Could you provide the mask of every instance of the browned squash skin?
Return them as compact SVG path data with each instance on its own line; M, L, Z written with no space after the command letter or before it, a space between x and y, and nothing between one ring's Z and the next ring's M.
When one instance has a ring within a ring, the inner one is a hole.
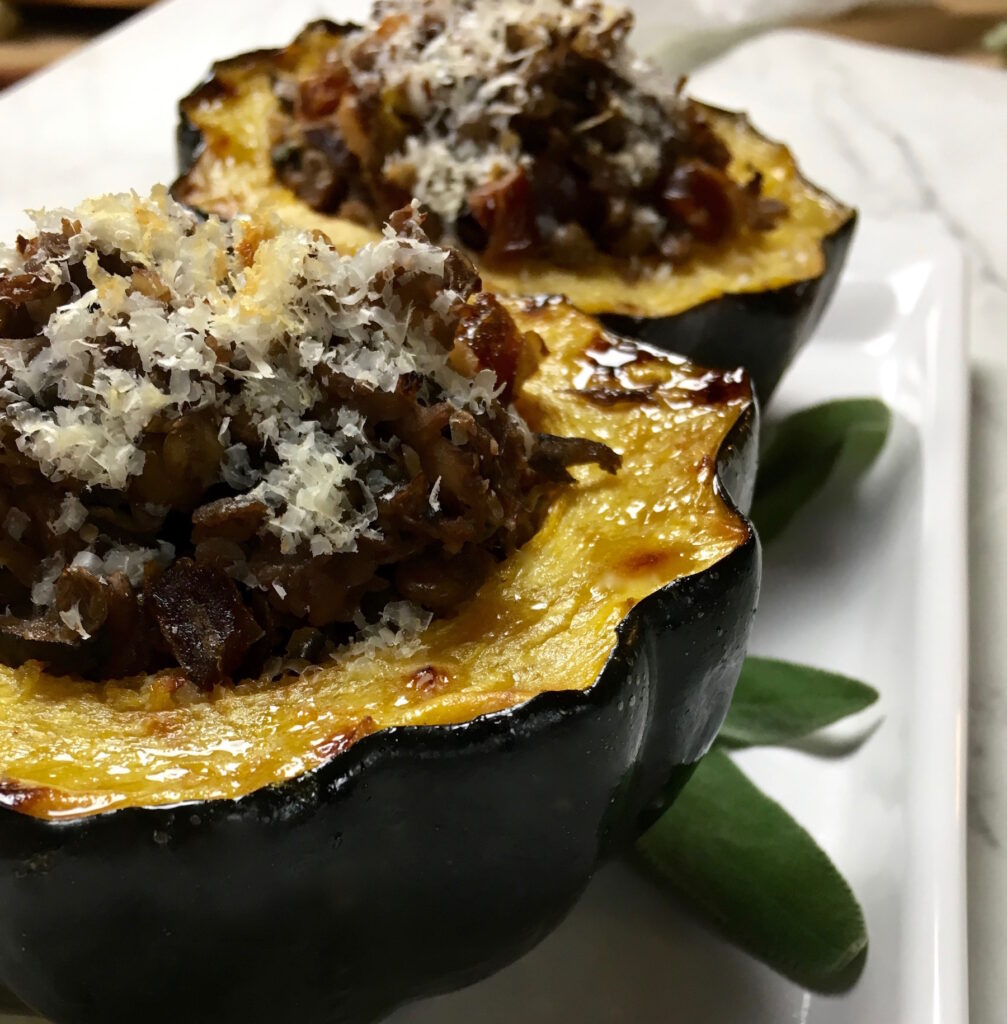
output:
M636 836L655 797L671 779L681 779L714 738L728 706L744 654L759 587L760 555L757 536L737 509L750 501L756 461L757 407L743 378L705 373L654 353L648 365L710 384L706 407L688 405L677 390L665 405L626 402L602 411L571 389L555 385L576 369L585 345L613 344L590 319L562 304L510 303L521 326L539 330L551 352L528 385L544 427L566 418L595 427L614 416L613 434L654 429L654 439L706 423L707 453L669 476L667 493L696 474L722 528L721 555L700 571L659 580L662 550L638 545L645 528L628 523L619 554L627 572L657 573L653 591L627 604L599 671L587 679L541 678L538 696L469 719L363 729L333 736L326 759L307 772L227 798L160 804L149 787L115 809L97 813L86 790L83 805L5 767L0 797L0 981L56 1024L310 1021L354 1024L375 1021L401 1002L468 984L506 964L538 942L566 913L600 862L618 853ZM33 679L18 699L38 701L40 736L46 715L59 715L60 682ZM187 710L174 708L150 743L176 749L185 746ZM581 481L565 515L598 498L608 484L593 477ZM535 555L582 542L545 523ZM192 707L191 732L228 700L252 700L253 690ZM563 639L572 651L568 676L583 668L577 652L590 638L574 623ZM252 770L266 740L236 757L239 774ZM646 444L624 451L624 473L648 458ZM419 686L441 686L437 672L423 667L411 678ZM8 767L15 739L1 731L0 762ZM596 600L604 605L611 586L599 577ZM472 602L495 592L492 578ZM295 692L276 690L277 705Z
M684 266L673 268L656 264L634 280L627 279L618 260L604 259L589 270L568 270L539 261L480 267L486 288L508 295L562 294L618 332L681 353L705 365L722 368L747 367L763 405L804 343L809 339L837 284L855 228L856 213L804 178L786 146L762 136L743 114L700 104L735 156L730 172L745 181L755 169L762 173L764 193L787 203L792 211L775 230L748 233L717 247L705 247ZM207 78L180 102L177 141L179 175L171 189L176 198L196 208L228 216L260 204L303 226L321 227L341 249L353 250L370 236L366 228L314 211L275 180L263 140L271 105L265 96L272 67L295 59L289 50L260 50L216 63ZM301 59L308 65L318 59L319 35L308 32ZM340 34L356 26L327 24L326 33Z

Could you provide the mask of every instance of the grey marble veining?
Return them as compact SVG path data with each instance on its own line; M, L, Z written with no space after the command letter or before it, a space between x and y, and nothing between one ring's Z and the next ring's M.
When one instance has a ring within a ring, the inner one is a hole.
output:
M788 141L809 176L867 213L885 216L922 210L937 215L966 251L970 267L969 336L972 355L970 530L971 665L968 844L971 1017L978 1024L1004 1021L1007 987L1002 958L1007 947L1007 268L1007 73L829 40L800 32L773 32L742 46L694 76L691 90L710 101L748 109L761 129Z

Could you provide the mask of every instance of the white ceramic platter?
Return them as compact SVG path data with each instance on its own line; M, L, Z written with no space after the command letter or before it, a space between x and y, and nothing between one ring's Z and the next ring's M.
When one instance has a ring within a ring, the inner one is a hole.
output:
M964 766L966 707L965 489L967 382L963 335L962 265L957 246L934 219L861 223L846 272L827 318L774 397L770 418L830 398L876 395L896 411L888 445L854 494L824 490L768 548L753 651L848 673L875 685L883 696L879 706L797 749L745 751L737 758L746 771L798 818L832 856L864 904L871 943L866 969L854 991L834 998L809 994L712 936L670 903L647 881L619 864L603 871L565 924L526 959L472 989L400 1011L393 1024L506 1024L518 1017L526 1024L665 1024L967 1024L964 889Z
M525 959L475 988L403 1009L394 1024L510 1024L702 1022L706 1024L966 1024L963 828L966 682L965 497L967 383L963 325L963 276L959 251L935 219L862 222L832 310L775 398L771 416L831 397L881 395L898 414L886 449L855 494L824 493L769 547L754 650L849 673L875 684L883 694L880 708L802 750L749 751L739 757L745 769L809 828L846 874L864 903L872 941L867 967L857 988L842 997L811 996L708 934L645 882L620 865L604 870L564 926ZM69 204L91 193L147 185L173 175L174 104L215 57L286 39L306 20L320 15L353 16L363 5L274 0L174 0L42 76L0 97L0 138L8 140L0 167L0 238L24 225L24 206ZM730 60L702 76L703 85L730 84ZM836 756L845 738L874 730L854 752Z

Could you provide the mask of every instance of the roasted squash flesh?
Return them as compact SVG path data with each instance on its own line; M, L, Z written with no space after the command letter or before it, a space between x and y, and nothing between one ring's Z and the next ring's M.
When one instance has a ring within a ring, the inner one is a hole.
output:
M505 265L479 266L486 288L508 294L562 294L587 312L655 318L669 317L725 294L762 292L821 277L826 268L823 244L854 216L852 211L804 180L788 148L759 135L742 115L705 107L711 123L734 156L728 173L741 183L750 179L754 171L762 175L764 196L784 202L788 212L771 231L745 231L719 246L698 246L695 255L680 267L654 261L630 278L618 260L601 257L595 263L572 270L539 261L524 261ZM187 136L202 139L191 159L183 152L184 172L172 188L176 198L202 210L228 216L267 207L299 227L322 228L339 248L350 253L375 237L373 231L354 222L318 213L277 181L270 158L272 125L280 110L271 86L270 68L274 55L251 55L218 65L211 83L182 100L181 109ZM307 76L314 68L310 52L299 71Z
M236 797L312 770L372 732L395 726L458 723L520 704L545 690L584 689L593 683L616 644L616 628L636 602L666 584L708 568L746 542L751 529L715 487L715 463L721 443L752 400L742 374L704 371L678 358L613 340L594 320L564 303L514 299L507 304L522 329L538 331L550 351L518 396L519 409L534 429L601 440L622 454L623 468L614 478L593 467L575 470L579 482L558 496L538 534L496 569L477 594L453 618L435 621L412 645L349 648L336 660L286 682L257 681L201 694L173 673L100 685L46 675L37 664L0 669L0 804L37 818L71 818L125 806L149 806Z

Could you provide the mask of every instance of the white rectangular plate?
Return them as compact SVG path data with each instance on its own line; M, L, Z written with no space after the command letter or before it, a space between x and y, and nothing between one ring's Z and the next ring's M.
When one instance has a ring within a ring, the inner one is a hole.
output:
M896 412L891 435L879 459L855 491L824 490L766 550L762 593L752 651L840 671L874 684L883 694L878 707L796 749L750 750L737 757L744 769L802 822L836 861L864 905L871 940L866 970L852 992L829 998L808 993L712 936L631 870L618 864L601 872L569 919L532 954L479 986L399 1011L393 1024L507 1024L518 1016L526 1024L615 1024L674 1020L707 1024L967 1024L964 892L964 765L966 710L965 494L967 379L963 335L963 277L959 249L936 220L916 218L899 222L866 221L859 226L849 264L827 318L774 397L770 418L831 398L878 395Z
M873 683L884 695L879 709L805 749L748 751L739 757L744 768L807 826L847 875L866 908L871 944L866 970L852 993L828 998L809 994L716 939L624 866L606 868L562 927L525 959L476 987L399 1011L393 1024L503 1024L517 1018L528 1024L654 1024L671 1019L708 1024L966 1024L963 858L966 682L965 497L967 383L962 321L963 281L959 250L936 221L862 222L834 307L773 401L772 416L827 398L878 394L898 413L890 439L879 460L854 494L822 494L769 548L753 650L845 672ZM212 58L286 39L309 17L356 15L364 5L270 0L176 0L0 99L0 138L17 141L0 167L0 237L24 225L24 206L68 204L97 191L146 186L173 174L174 103L200 76ZM846 757L816 755L872 728L871 736Z

